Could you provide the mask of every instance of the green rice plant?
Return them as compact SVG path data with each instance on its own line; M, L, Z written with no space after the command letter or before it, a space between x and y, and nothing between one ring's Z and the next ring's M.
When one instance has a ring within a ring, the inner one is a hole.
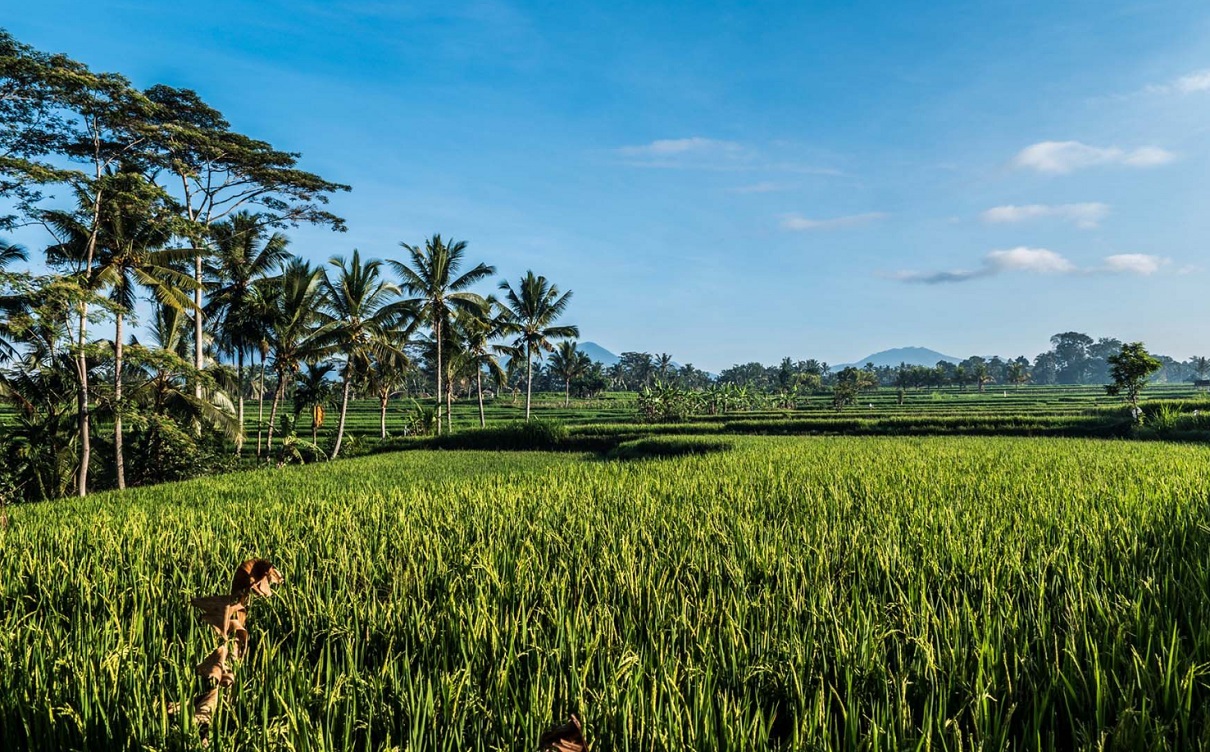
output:
M207 641L187 603L229 575L232 562L263 555L291 574L288 586L258 606L245 665L211 720L211 750L533 749L542 730L576 713L594 750L879 749L1199 749L1210 744L1210 448L1191 444L998 437L728 437L731 451L611 463L571 453L411 451L323 464L266 469L66 501L11 507L0 541L0 738L10 749L194 749L197 738L187 714L169 715L166 708L193 696L198 645Z

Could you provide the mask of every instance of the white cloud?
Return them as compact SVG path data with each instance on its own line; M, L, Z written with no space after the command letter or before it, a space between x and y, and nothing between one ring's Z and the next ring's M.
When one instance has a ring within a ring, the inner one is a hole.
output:
M1088 202L1084 203L1053 205L1039 204L998 206L985 211L980 215L983 221L989 223L1017 223L1035 219L1048 218L1057 218L1073 222L1077 226L1085 229L1094 228L1109 215L1109 206L1103 203Z
M1081 268L1060 254L1045 248L1016 247L1012 249L992 251L986 254L980 266L976 268L933 272L901 271L891 276L899 281L929 285L964 282L1011 272L1021 272L1046 275L1091 275L1099 273L1113 273L1146 276L1152 275L1169 262L1166 258L1146 254L1119 254L1106 257L1100 267Z
M1174 154L1156 146L1145 146L1129 151L1115 146L1107 147L1092 146L1076 141L1044 141L1027 147L1017 154L1014 161L1017 167L1053 174L1066 174L1077 170L1100 165L1115 164L1137 167L1150 167L1168 163L1176 159Z
M1210 69L1203 69L1189 73L1165 84L1148 85L1144 90L1149 93L1162 94L1176 93L1181 94L1188 94L1206 91L1210 91Z
M748 172L789 173L808 175L843 176L839 170L785 159L783 154L777 149L770 153L765 149L733 141L696 136L682 138L658 139L645 144L621 146L612 150L614 154L622 158L623 163L633 167ZM759 188L774 185L757 183L758 189L749 192L763 192Z
M786 184L769 181L765 181L752 184L740 186L730 189L730 192L738 194L758 194L785 191L790 189L792 186Z
M1132 253L1112 255L1105 258L1104 263L1106 271L1117 273L1123 273L1147 276L1154 274L1164 265L1168 263L1168 259L1153 255Z
M1183 93L1190 93L1210 90L1210 69L1204 69L1183 76L1175 81L1173 85L1179 91Z
M995 273L1003 271L1024 271L1045 274L1059 274L1072 272L1076 269L1075 265L1056 252L1042 248L1017 247L1009 250L995 250L988 253L985 258L985 266Z
M728 153L734 154L744 151L744 147L735 142L699 137L691 137L676 139L659 139L643 145L622 147L617 149L618 153L628 156L639 156L658 157L691 153L707 153L711 154Z
M862 214L845 216L826 219L810 219L798 214L790 214L782 216L781 228L796 231L823 230L859 226L887 218L887 214L880 212L871 212Z

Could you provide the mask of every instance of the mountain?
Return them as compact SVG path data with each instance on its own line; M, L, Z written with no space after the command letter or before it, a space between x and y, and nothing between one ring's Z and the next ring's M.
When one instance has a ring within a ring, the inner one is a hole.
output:
M602 363L606 367L619 363L620 357L594 342L581 342L578 346L579 349L588 355L591 360Z
M872 362L876 367L888 366L895 367L903 363L910 365L935 366L939 361L945 361L957 364L962 360L924 347L904 347L890 349L874 353L851 364L840 364L831 366L831 371L838 371L849 366L864 367L866 363Z

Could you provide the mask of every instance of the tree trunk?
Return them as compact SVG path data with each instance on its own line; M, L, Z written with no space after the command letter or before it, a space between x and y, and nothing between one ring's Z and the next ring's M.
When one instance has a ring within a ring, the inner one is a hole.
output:
M194 299L195 309L194 313L195 335L195 367L200 374L204 367L203 346L202 291L203 275L203 256L199 253L195 258L195 282ZM199 379L195 385L195 398L200 400L202 396L202 386Z
M381 395L380 396L380 437L383 441L387 438L386 423L386 418L389 399L389 391Z
M261 353L260 376L260 384L258 396L258 412L257 435L257 459L260 460L262 455L262 442L263 420L264 418L263 411L265 380L266 362L265 354Z
M434 330L436 338L436 351L437 357L436 380L436 421L437 435L442 434L442 402L443 398L442 383L443 368L442 351L442 335L441 318L439 312L434 311Z
M279 372L278 376L279 378L272 403L269 424L267 428L266 453L267 458L271 454L273 434L280 399L286 383L286 378L284 373Z
M241 455L245 436L245 402L243 377L244 373L244 352L242 348L237 351L237 365L238 415L239 433L236 439L236 452L237 456Z
M486 428L482 383L482 373L481 369L477 369L476 374L477 387L478 405L481 428Z
M77 494L82 497L87 494L88 471L91 455L88 370L85 348L87 305L81 305L80 310L79 335L79 349L76 360L77 374L80 385L77 399L78 427L81 443L80 465L77 474Z
M532 352L530 344L527 341L526 346L527 370L526 412L525 418L527 422L530 420L532 391Z
M446 433L452 433L452 399L454 388L454 382L451 374L446 380L446 393L445 397L447 406L446 413Z
M346 420L346 415L351 382L351 373L348 373L346 368L342 393L341 411L338 426L338 430L333 451L331 455L331 459L336 459L339 453L341 447Z
M565 407L570 407L570 379L565 380Z
M123 423L122 418L123 404L122 381L123 357L123 314L119 309L115 315L115 329L114 352L115 361L114 380L114 403L115 407L114 422L114 442L115 466L117 486L119 490L125 490L123 439Z

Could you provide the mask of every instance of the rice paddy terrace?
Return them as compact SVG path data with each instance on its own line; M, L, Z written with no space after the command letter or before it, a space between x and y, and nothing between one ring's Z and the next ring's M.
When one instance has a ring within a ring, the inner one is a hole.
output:
M269 469L13 509L0 538L0 740L14 749L195 749L199 741L189 714L167 712L200 688L194 667L212 636L192 615L187 599L225 587L235 562L266 555L287 575L284 588L250 606L250 649L216 708L210 749L534 749L540 730L574 712L582 718L593 750L878 749L1193 749L1210 742L1210 448L1196 444L1004 437L696 437L688 455L684 437L646 438L651 459L612 460L576 453L409 451L318 465Z

